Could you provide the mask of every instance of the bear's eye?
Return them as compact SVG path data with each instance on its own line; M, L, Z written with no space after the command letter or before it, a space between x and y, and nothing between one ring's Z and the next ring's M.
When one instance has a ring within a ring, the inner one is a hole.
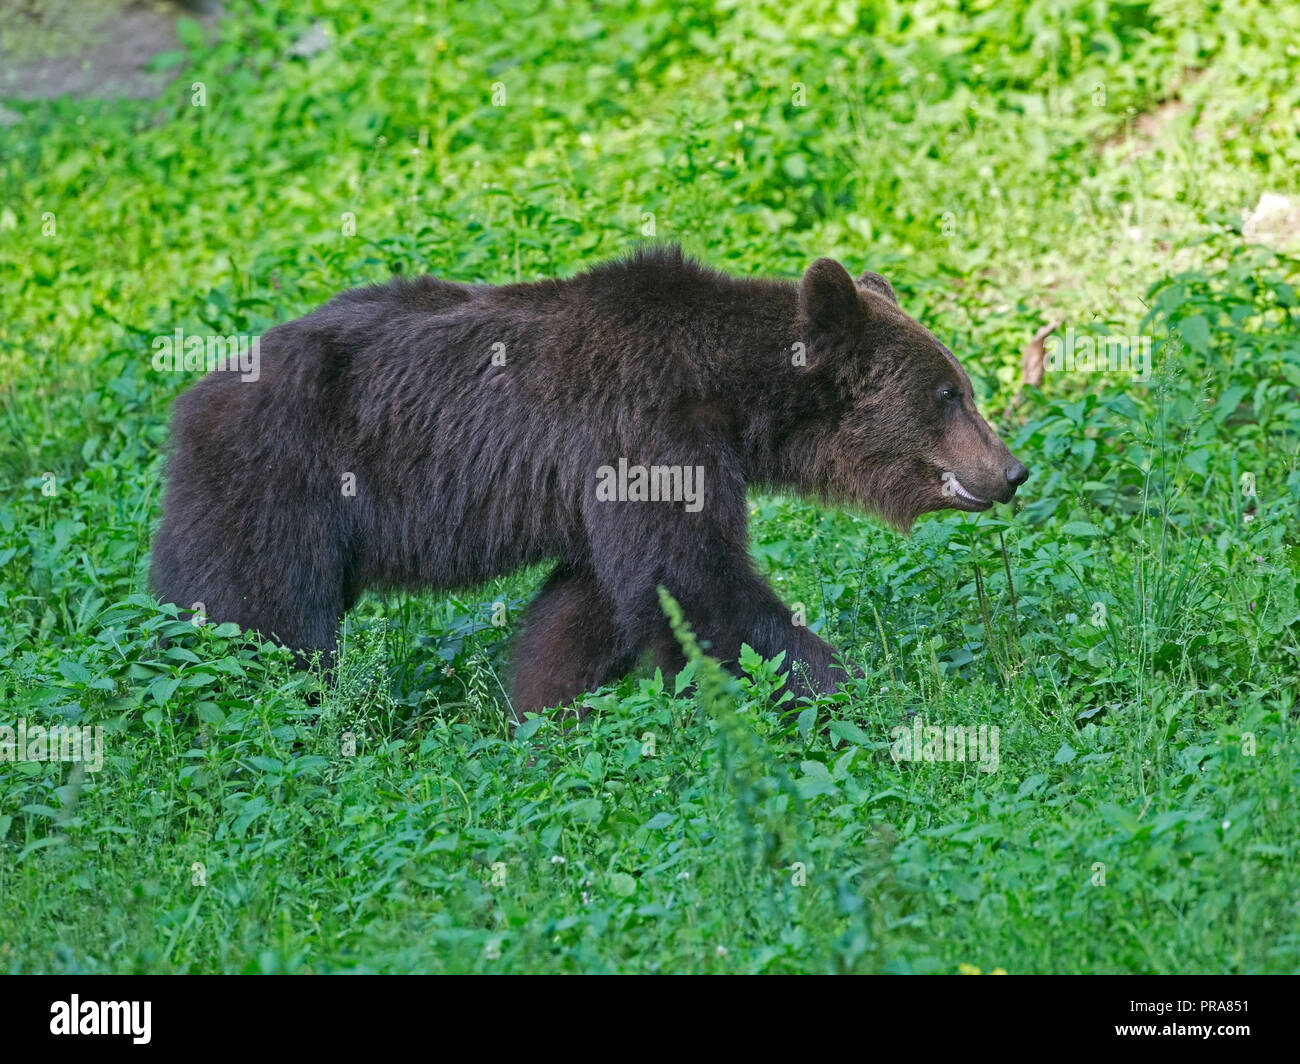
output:
M946 402L955 400L957 397L957 392L955 388L951 386L944 386L939 389L938 396L941 400Z

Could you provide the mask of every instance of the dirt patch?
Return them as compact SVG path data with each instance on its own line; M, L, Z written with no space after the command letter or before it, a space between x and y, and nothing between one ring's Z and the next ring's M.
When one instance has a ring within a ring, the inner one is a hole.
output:
M1100 142L1100 148L1104 151L1119 150L1125 162L1132 162L1149 154L1166 135L1171 125L1192 110L1192 105L1183 99L1183 94L1204 75L1204 69L1186 69L1168 97L1149 111L1138 114L1120 130ZM1205 132L1198 123L1191 131L1192 139L1199 142L1205 139Z
M220 13L200 0L188 5L164 0L19 0L0 7L0 99L31 100L67 96L101 98L152 98L159 95L173 76L166 70L149 69L152 61L158 54L180 49L176 26L179 17L194 17L210 29Z

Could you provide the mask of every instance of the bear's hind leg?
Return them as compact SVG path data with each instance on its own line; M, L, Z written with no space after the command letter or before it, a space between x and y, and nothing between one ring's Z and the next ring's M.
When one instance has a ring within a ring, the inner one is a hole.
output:
M567 704L583 694L628 673L636 664L636 649L615 629L613 603L602 593L590 568L561 565L553 572L526 611L522 630L515 647L511 694L514 716L522 722L525 713Z
M244 631L257 632L292 649L297 667L305 668L318 653L324 666L333 665L340 618L350 604L341 565L328 552L310 551L310 543L294 542L276 552L251 547L243 550L233 530L188 529L167 514L155 543L150 578L151 588L160 601L176 603L187 617L199 612L210 623L236 622Z

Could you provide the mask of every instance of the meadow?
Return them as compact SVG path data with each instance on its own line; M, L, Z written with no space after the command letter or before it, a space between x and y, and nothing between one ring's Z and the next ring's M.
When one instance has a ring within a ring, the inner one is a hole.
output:
M1297 972L1300 952L1300 8L1288 4L951 0L421 3L234 3L213 31L183 19L179 46L153 61L174 80L158 99L7 100L0 144L0 722L103 728L103 766L0 759L0 970L12 972ZM831 699L772 707L783 664L747 655L740 680L697 651L681 678L639 673L593 695L580 728L537 716L510 735L503 686L512 626L544 569L452 594L369 596L345 619L337 678L294 671L288 653L223 625L193 626L147 593L148 548L159 517L170 403L196 376L153 367L157 336L259 334L353 286L413 272L495 283L568 275L646 242L677 242L705 263L741 275L797 277L819 255L886 274L901 301L964 361L982 408L1034 473L1012 506L926 516L906 538L869 518L793 498L752 493L752 552L762 573L866 673ZM898 760L896 735L919 726L997 728L997 762ZM1056 339L1144 340L1148 366L1060 364ZM1023 381L1022 352L1050 324L1040 382Z

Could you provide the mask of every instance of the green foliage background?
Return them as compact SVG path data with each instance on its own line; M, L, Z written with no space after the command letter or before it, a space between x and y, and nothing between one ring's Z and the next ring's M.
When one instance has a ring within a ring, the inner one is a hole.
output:
M182 22L183 51L157 58L178 79L159 101L8 103L22 118L0 134L0 720L103 725L104 768L0 763L0 969L15 971L958 971L1293 971L1300 969L1297 531L1300 360L1295 257L1243 237L1243 214L1265 193L1300 194L1300 8L1235 0L976 2L341 3L230 5L216 39ZM402 271L497 282L568 274L637 245L653 219L654 235L734 273L795 276L820 254L887 273L903 301L966 361L983 404L1035 473L1015 510L929 516L907 540L856 516L781 497L754 496L753 552L779 589L868 673L838 698L777 715L765 705L782 665L748 658L742 683L697 660L698 687L637 675L594 697L589 721L569 732L538 718L508 742L503 722L504 631L490 624L493 602L516 614L541 575L532 571L462 595L368 598L346 621L341 677L311 705L314 680L225 626L195 631L144 594L170 400L190 381L152 371L150 339L173 331L256 334L351 286ZM1049 317L1088 333L1154 336L1156 378L1056 373L1014 405L1021 348ZM998 724L1001 767L894 762L889 730L919 714L930 724ZM332 42L315 56L288 54L316 17Z

